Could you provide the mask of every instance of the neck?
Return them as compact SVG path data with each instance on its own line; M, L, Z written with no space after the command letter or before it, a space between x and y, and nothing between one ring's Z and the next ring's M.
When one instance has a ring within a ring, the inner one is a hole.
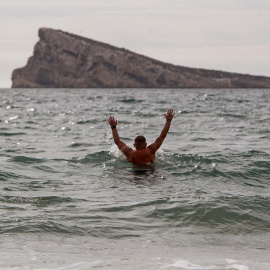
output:
M144 147L137 147L134 149L139 150L147 149Z

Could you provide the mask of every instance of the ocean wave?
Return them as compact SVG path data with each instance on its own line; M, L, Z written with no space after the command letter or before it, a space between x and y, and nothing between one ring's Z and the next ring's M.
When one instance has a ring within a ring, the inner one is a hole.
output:
M129 98L121 99L117 100L118 102L127 103L140 103L144 101L145 100L138 99L131 97Z
M21 132L0 132L0 136L6 137L15 136L27 135L27 133Z
M23 176L21 175L19 175L13 172L12 172L5 170L6 171L0 170L0 181L10 181L12 179L19 179Z
M42 219L39 221L25 218L23 219L17 218L16 223L10 224L6 224L6 226L0 226L0 234L16 234L21 233L19 234L42 233L54 233L72 235L85 235L85 232L80 230L76 225L72 226L68 226L63 223L59 223L61 222L47 220L47 221Z
M102 165L102 163L107 162L112 160L112 156L109 151L104 150L96 152L87 155L87 156L80 158L75 158L69 161L75 163L90 164L95 165L97 164Z
M143 230L147 227L157 230L161 228L173 229L174 228L192 228L198 230L210 230L217 233L225 233L236 234L270 232L270 220L268 216L268 210L270 206L270 198L266 198L258 197L231 197L225 197L202 199L193 199L193 202L187 199L175 201L170 198L166 198L155 200L148 200L139 203L133 204L113 206L108 205L101 208L96 209L95 213L98 214L96 221L101 220L106 223L122 224L122 230L127 230L131 223L134 225L134 229L139 231ZM78 219L78 224L81 222Z
M0 229L0 233L20 233L55 232L61 234L84 235L91 235L97 237L115 238L132 237L140 237L142 233L148 230L157 232L165 230L169 231L173 230L200 231L223 234L230 234L234 235L243 234L260 234L264 232L270 232L270 222L267 209L269 209L270 203L270 199L256 198L243 199L239 198L217 198L211 201L200 201L193 203L186 201L182 201L176 202L169 199L150 200L136 204L114 206L98 207L95 211L83 212L76 207L77 202L73 199L69 198L58 198L54 197L42 198L24 198L0 197L0 201L5 203L19 205L24 204L39 207L46 208L57 205L60 211L58 214L52 209L36 216L19 215L14 219L6 217L2 218ZM68 211L65 215L65 209L68 209L66 204L74 204L74 211ZM63 205L64 207L59 208L59 204ZM20 212L26 210L20 208Z
M24 156L16 156L14 157L13 157L9 160L12 162L18 163L31 164L42 163L47 161L44 159L35 158Z
M78 203L76 202L85 201L68 197L47 196L45 197L31 197L11 196L0 196L0 202L4 203L15 204L26 204L35 205L43 207L46 207L50 205L63 204L75 202Z
M72 148L87 147L94 146L94 144L90 143L78 142L74 142L70 145L68 146Z

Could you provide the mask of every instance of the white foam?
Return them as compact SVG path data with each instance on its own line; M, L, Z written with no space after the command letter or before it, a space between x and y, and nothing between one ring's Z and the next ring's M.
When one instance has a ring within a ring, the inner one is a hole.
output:
M195 264L190 262L191 261L185 260L180 259L178 260L177 260L172 264L167 265L160 268L161 269L159 270L173 267L188 270L211 270L224 269L224 266L218 265L208 265L204 266ZM239 262L235 260L229 259L226 260L227 264L226 269L233 270L249 270L249 267L245 265L239 264Z
M176 261L174 262L176 263L168 265L160 268L160 270L162 269L166 269L167 268L172 267L184 269L191 270L213 270L218 268L215 266L203 266L191 263L191 262L187 260L182 260L180 259Z
M124 160L126 159L125 155L121 152L115 144L111 146L109 150L109 153L115 157L116 158L118 158Z
M234 265L230 265L230 269L232 266L233 269L238 270L249 270L249 267L244 265L236 264L232 264Z
M239 264L237 260L230 259L226 259L227 263L229 264L228 269L239 270L249 270L249 267L248 266Z

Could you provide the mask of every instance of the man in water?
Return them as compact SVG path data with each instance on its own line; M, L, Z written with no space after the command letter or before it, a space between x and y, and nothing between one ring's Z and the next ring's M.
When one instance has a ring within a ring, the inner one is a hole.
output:
M169 130L171 122L175 114L172 110L168 110L166 115L165 113L166 122L162 130L160 135L155 142L150 145L151 146L146 147L147 145L145 137L140 135L135 138L134 146L135 150L129 147L123 142L120 139L116 128L117 124L117 120L112 116L109 117L108 121L111 127L114 140L115 143L122 152L127 158L128 161L134 164L141 165L151 163L153 163L155 158L155 154L162 144Z

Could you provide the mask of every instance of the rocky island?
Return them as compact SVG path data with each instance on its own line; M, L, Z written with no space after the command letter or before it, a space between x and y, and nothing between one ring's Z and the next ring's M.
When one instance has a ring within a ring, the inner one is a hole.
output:
M33 56L30 57L25 67L14 70L12 74L12 88L270 88L270 78L262 76L254 76L227 72L193 68L178 66L166 63L120 48L79 36L58 30L42 28L38 30L40 39L35 46Z

